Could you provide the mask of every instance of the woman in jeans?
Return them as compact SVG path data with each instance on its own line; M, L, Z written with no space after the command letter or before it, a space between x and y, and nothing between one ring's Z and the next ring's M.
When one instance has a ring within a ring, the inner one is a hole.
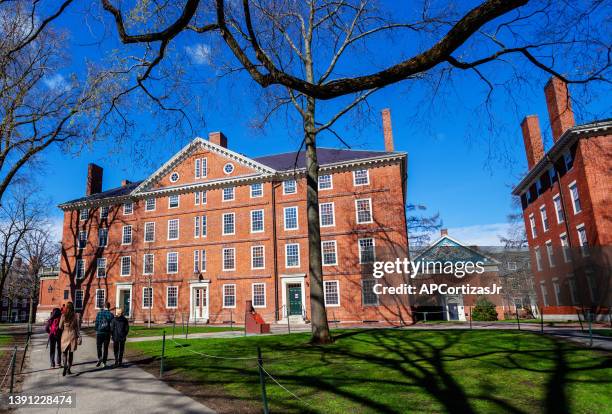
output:
M46 324L46 331L48 334L48 340L50 352L50 356L51 368L55 368L55 365L61 366L61 343L60 345L62 331L59 327L60 318L62 316L60 308L54 308L49 319Z
M73 361L73 354L76 350L78 345L80 333L80 321L78 316L74 310L74 306L72 302L67 302L64 314L61 317L59 326L62 331L61 342L61 347L63 355L63 377L67 374L72 374L70 369Z

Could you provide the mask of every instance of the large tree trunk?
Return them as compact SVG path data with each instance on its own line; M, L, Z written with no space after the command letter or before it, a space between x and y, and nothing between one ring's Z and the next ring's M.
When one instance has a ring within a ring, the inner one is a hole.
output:
M316 150L315 103L314 98L308 98L304 126L306 153L307 202L308 237L309 257L310 301L311 306L312 344L327 344L332 342L328 324L324 300L324 295L319 214L318 195L318 173L319 167Z

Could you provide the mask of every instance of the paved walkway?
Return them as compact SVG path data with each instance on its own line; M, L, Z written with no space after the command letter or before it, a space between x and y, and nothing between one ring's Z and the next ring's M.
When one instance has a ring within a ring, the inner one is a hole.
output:
M59 409L55 408L22 408L16 412L25 414L36 412L63 413L165 413L215 413L211 409L188 397L136 366L127 363L125 368L95 368L96 354L95 338L83 337L83 343L75 354L71 376L62 377L62 369L50 369L48 350L46 348L47 336L39 326L37 333L33 336L29 353L29 365L24 369L25 381L21 390L25 393L48 394L57 393L75 393L77 411L70 408ZM112 355L112 342L109 350Z

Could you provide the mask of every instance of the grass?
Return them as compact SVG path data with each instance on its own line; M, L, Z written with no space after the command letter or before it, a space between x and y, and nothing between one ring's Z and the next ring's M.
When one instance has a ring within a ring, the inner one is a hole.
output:
M158 326L153 326L150 328L140 325L133 325L135 326L130 326L129 337L139 337L162 336L164 329L167 336L172 334L172 325L162 327ZM230 331L240 331L244 328L238 327L229 328L231 327L209 326L189 326L189 334L196 333L204 333ZM182 326L178 325L175 328L175 336L185 335L186 327L184 330Z
M595 334L608 337L612 337L612 329L593 329L593 334Z
M486 330L478 331L443 330L429 331L380 329L376 330L342 330L333 332L337 340L332 346L320 347L309 345L309 334L242 337L223 339L178 340L180 346L171 343L167 346L165 364L170 378L186 378L206 394L220 390L234 404L247 401L260 410L260 387L257 366L253 360L228 360L207 358L189 351L228 357L237 356L256 356L256 346L261 346L265 369L282 384L311 405L300 402L269 380L267 390L272 412L370 413L381 412L401 413L410 412L481 412L584 412L610 413L612 405L611 383L612 367L610 356L549 337L526 332ZM160 355L161 341L127 343L130 349L155 357Z

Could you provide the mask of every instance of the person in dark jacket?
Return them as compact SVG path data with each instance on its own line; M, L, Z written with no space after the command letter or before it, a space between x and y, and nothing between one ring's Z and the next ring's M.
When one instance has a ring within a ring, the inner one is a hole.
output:
M122 361L125 345L129 330L129 323L127 319L123 314L123 308L118 308L116 313L116 317L112 320L111 325L111 333L113 341L113 348L115 360L114 366L117 367L122 365Z
M46 322L45 329L48 334L48 341L50 352L50 356L51 368L55 368L57 362L57 367L61 367L61 330L59 329L59 325L60 319L62 314L60 308L54 308L48 321Z
M96 366L97 368L102 364L105 368L108 356L108 349L110 341L111 327L111 323L113 319L113 315L110 311L110 302L105 302L105 308L98 312L95 322L96 338L97 354L98 360Z

